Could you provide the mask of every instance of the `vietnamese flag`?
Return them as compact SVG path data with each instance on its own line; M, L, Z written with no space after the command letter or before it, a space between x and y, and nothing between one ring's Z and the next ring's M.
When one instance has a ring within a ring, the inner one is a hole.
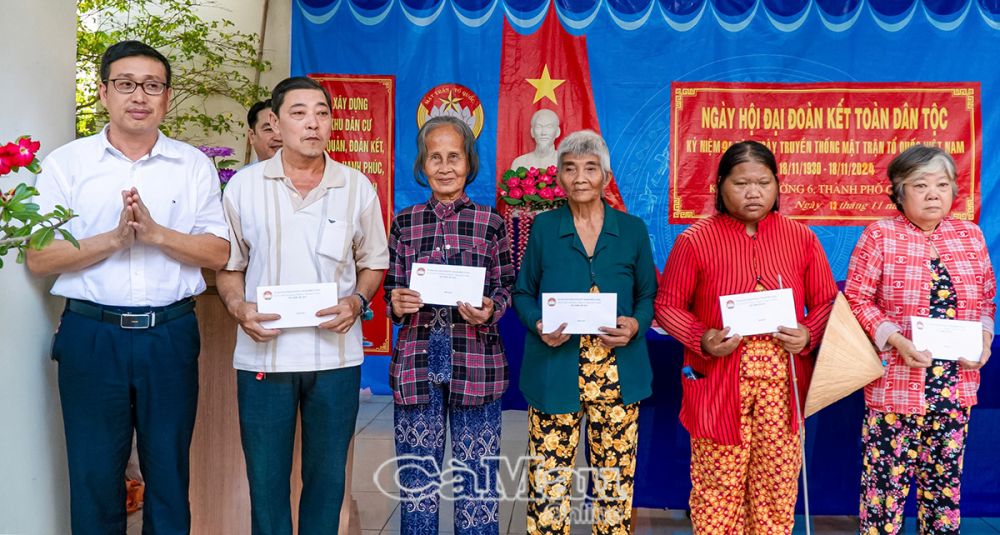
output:
M522 35L515 31L505 17L504 23L497 124L497 183L516 157L535 149L535 144L530 135L532 114L543 108L552 110L559 116L561 135L556 141L556 148L561 139L570 133L583 129L600 130L591 84L585 36L573 37L562 26L552 2L540 28L533 35ZM605 199L612 207L625 211L624 203L612 176L604 192ZM502 210L506 209L498 195L498 207Z

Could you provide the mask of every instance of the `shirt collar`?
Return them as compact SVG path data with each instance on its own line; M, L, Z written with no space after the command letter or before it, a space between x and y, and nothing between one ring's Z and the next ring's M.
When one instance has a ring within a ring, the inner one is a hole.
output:
M171 159L179 159L183 157L181 153L169 140L162 132L158 132L158 136L156 141L148 154L139 159L160 157ZM122 152L111 144L108 135L110 124L104 126L98 135L99 145L101 149L101 159L109 155L130 160Z
M328 154L324 152L325 165L322 179L316 187L326 189L342 187L346 184L346 179L344 170ZM272 158L263 162L263 178L280 180L288 178L284 171L282 159L283 149L279 149Z
M894 219L912 232L922 236L926 236L921 228L918 227L902 213L900 213ZM947 214L940 222L931 234L926 237L933 239L951 225L953 217Z
M604 221L602 226L601 233L615 236L619 236L619 219L620 215L617 210L611 208L606 201L601 201L604 208ZM557 209L560 215L559 234L562 237L575 235L576 230L571 211L568 203Z
M746 223L728 214L719 214L718 217L726 227L732 230L741 232L746 235ZM777 219L777 212L773 212L769 211L758 223L757 230L758 233L765 231L771 227Z
M440 219L444 219L453 214L457 213L466 208L471 207L473 203L464 191L461 197L451 203L443 203L432 195L430 199L427 203L427 207Z

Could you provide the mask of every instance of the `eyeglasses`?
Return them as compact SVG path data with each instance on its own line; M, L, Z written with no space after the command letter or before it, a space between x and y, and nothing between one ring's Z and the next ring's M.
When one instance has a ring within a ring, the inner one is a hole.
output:
M127 78L119 78L105 81L111 83L117 92L124 94L133 94L137 87L141 86L145 94L149 96L157 96L163 94L169 84L161 81L149 80L140 83Z

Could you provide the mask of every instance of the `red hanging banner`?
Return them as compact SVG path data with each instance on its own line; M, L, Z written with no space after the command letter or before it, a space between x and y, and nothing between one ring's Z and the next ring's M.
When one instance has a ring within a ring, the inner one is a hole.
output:
M327 90L331 97L333 126L327 151L334 160L359 170L370 179L378 194L386 230L390 228L393 209L393 177L395 109L395 77L390 75L353 75L309 74ZM381 285L371 300L374 319L363 322L364 349L367 355L390 355L392 347L392 327L384 306L384 292Z

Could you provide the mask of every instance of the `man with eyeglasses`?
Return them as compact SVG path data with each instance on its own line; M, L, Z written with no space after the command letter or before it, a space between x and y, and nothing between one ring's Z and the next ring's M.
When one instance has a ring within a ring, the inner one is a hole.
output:
M101 59L99 96L109 115L109 124L97 135L79 139L53 151L43 162L37 184L41 209L47 212L56 204L72 207L79 215L67 227L79 240L79 249L60 239L44 250L28 252L27 266L35 275L58 275L51 292L68 300L53 342L52 358L58 362L58 379L67 446L71 500L71 518L73 534L126 534L124 472L135 430L145 483L144 533L187 534L191 530L188 499L189 457L198 393L199 332L192 299L206 288L200 268L220 269L229 254L228 229L222 213L218 183L211 161L196 149L158 132L169 105L171 71L167 59L155 49L136 41L123 41L108 48Z

